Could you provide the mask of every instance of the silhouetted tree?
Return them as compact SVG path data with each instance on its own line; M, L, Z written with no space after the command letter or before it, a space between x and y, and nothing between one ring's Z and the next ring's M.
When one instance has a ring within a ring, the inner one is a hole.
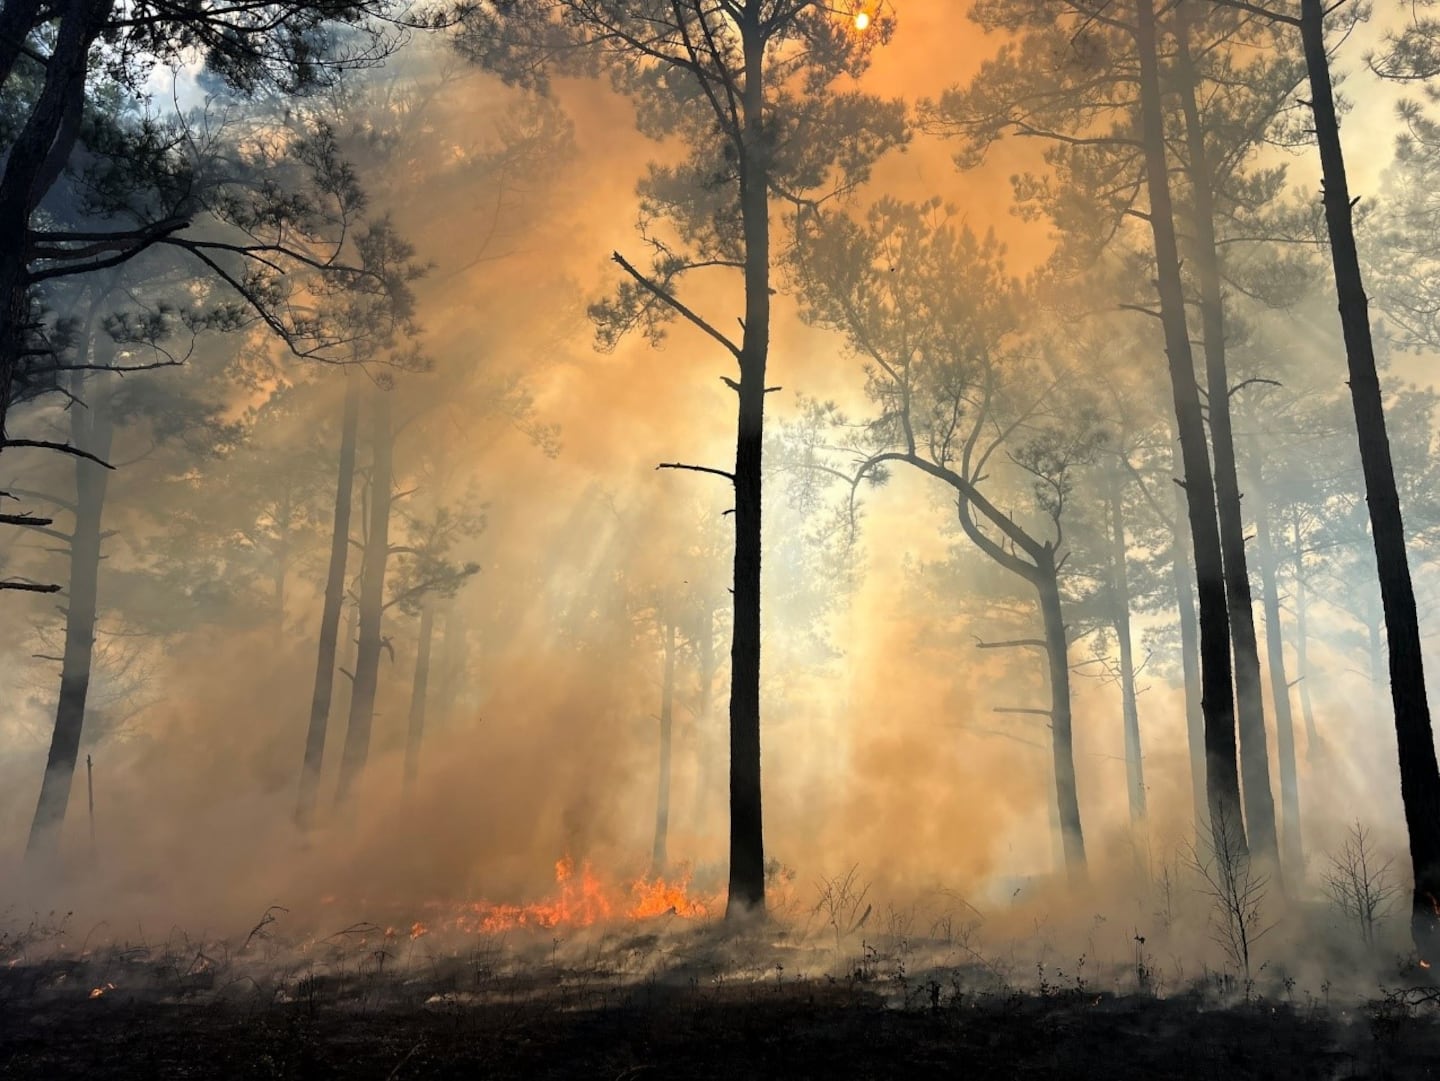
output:
M811 206L848 191L867 178L872 161L905 138L901 107L836 85L863 72L872 46L888 38L890 21L877 18L861 33L848 15L816 0L521 0L475 9L460 40L466 53L512 80L542 82L552 70L609 74L617 89L635 99L640 129L655 139L676 139L686 150L679 165L653 166L642 186L642 229L656 256L648 273L617 252L614 258L628 278L613 298L593 308L603 345L640 326L654 339L677 316L693 325L735 359L739 379L724 378L738 398L736 459L733 469L686 467L723 476L735 489L734 621L731 661L731 842L727 916L736 917L764 907L765 882L760 773L760 707L762 466L771 320L772 202L788 208ZM679 297L678 286L694 270L726 268L742 277L745 308L739 341Z

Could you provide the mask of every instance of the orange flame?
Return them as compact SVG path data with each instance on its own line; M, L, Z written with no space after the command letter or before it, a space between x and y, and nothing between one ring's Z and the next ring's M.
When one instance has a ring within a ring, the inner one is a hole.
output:
M578 868L568 855L555 863L556 893L546 900L524 905L480 901L467 903L446 923L452 928L471 933L492 934L522 928L586 928L622 916L633 921L671 915L688 919L702 917L709 911L705 903L689 897L689 874L675 880L643 877L630 884L628 902L616 890L608 888L587 863ZM426 926L418 923L412 929L412 939L427 932Z

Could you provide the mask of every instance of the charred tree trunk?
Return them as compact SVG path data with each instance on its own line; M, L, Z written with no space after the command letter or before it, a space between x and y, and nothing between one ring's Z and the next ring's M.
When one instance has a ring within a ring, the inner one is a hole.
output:
M1308 588L1305 575L1304 550L1300 519L1297 512L1293 524L1293 557L1296 588L1295 599L1295 619L1296 677L1307 744L1307 759L1314 765L1323 754L1323 745L1316 726L1312 699L1308 649Z
M392 496L392 463L393 441L390 394L383 389L373 395L372 448L373 459L368 486L368 525L363 556L359 603L359 633L346 739L341 760L337 804L347 801L367 762L378 682L379 658L385 644L382 639L383 599L386 568L389 552L388 530Z
M1194 553L1198 602L1203 714L1205 725L1207 797L1212 829L1225 822L1237 836L1223 842L1225 851L1249 854L1244 841L1236 753L1235 718L1231 681L1230 642L1222 552L1217 524L1215 494L1185 310L1185 300L1168 174L1169 167L1160 86L1157 35L1153 0L1137 0L1137 50L1140 63L1140 91L1146 178L1150 204L1149 217L1154 239L1162 322L1183 464L1187 508Z
M74 458L76 493L73 530L68 541L69 571L60 692L44 778L27 845L27 857L46 859L55 856L70 797L85 717L92 664L98 605L98 584L102 544L102 521L109 469L86 459ZM102 389L85 405L71 406L71 438L73 445L103 460L109 456L113 440L114 422L107 395ZM74 390L78 396L84 385L80 373L75 373Z
M1035 581L1042 618L1051 696L1052 756L1056 789L1055 795L1067 871L1072 882L1085 878L1086 856L1078 800L1078 789L1074 764L1068 638L1063 615L1054 550L1048 544L1045 549L1046 558L1039 560Z
M739 360L737 443L734 483L735 492L734 617L731 658L730 739L730 859L726 919L740 918L765 908L765 881L761 782L760 709L762 453L770 320L769 144L771 137L764 125L765 33L758 4L746 3L741 18L745 74L743 101L744 150L740 163L740 203L744 241L745 320Z
M1174 522L1173 579L1177 600L1179 630L1194 817L1197 838L1209 832L1209 824L1206 769L1205 721L1202 704L1201 669L1199 655L1199 626L1196 611L1194 579L1187 549L1185 530L1185 495L1178 485L1175 490L1176 514Z
M1279 596L1277 563L1260 457L1257 449L1253 459L1252 481L1256 495L1257 550L1266 630L1267 656L1275 715L1281 801L1281 853L1287 873L1298 880L1303 876L1304 868L1293 716L1286 668Z
M333 693L341 612L344 598L354 480L359 408L359 376L348 372L346 379L330 555L322 611L315 680L303 759L296 818L301 829L308 829L312 822L316 803Z
M1197 81L1189 50L1189 23L1183 16L1188 7L1183 2L1177 6L1182 18L1177 26L1176 85L1184 113L1194 211L1194 250L1200 294L1207 393L1221 546L1233 656L1245 822L1251 852L1274 872L1279 870L1279 853L1268 755L1261 672L1249 574L1231 412L1225 335L1226 329L1220 262L1214 223L1213 176L1196 94Z
M413 792L418 773L418 767L425 726L427 698L434 618L433 604L426 603L422 611L418 637L416 665L409 709L402 794L408 798Z
M1123 502L1119 481L1112 471L1108 478L1108 497L1111 531L1111 559L1112 617L1120 655L1120 677L1128 801L1132 825L1138 826L1145 820L1147 811L1137 701L1130 613L1130 597Z
M663 669L661 702L659 718L659 750L656 816L651 866L652 875L664 875L668 860L667 850L671 795L671 760L674 686L675 680L676 627L673 618L667 615L663 625Z
M1302 0L1300 21L1323 177L1324 203L1348 365L1348 371L1389 645L1390 680L1398 747L1402 799L1408 831L1413 879L1411 927L1415 944L1423 959L1440 954L1440 777L1425 686L1418 616L1369 320L1368 307L1353 230L1353 212L1332 89L1324 30L1325 9L1322 0Z

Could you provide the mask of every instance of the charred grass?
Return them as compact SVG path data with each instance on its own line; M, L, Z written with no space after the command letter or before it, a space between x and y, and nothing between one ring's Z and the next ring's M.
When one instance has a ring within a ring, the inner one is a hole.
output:
M604 934L564 940L547 936L447 943L361 923L325 938L279 943L263 921L258 930L229 944L198 942L176 932L161 942L92 944L50 927L10 935L0 948L0 1078L360 1078L384 1081L425 1078L919 1078L1101 1077L1115 1079L1311 1079L1440 1077L1440 1014L1429 989L1408 985L1345 1001L1304 991L1282 977L1243 988L1217 976L1167 994L1116 973L1085 972L1085 964L1038 965L1022 979L1017 966L938 942L863 938L833 948L787 942L782 934L735 940L714 927Z

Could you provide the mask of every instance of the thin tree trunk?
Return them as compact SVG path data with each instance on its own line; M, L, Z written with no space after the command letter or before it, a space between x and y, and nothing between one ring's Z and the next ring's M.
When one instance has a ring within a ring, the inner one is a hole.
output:
M1193 805L1193 813L1197 840L1210 832L1206 770L1205 720L1202 705L1201 670L1199 655L1199 627L1196 609L1194 580L1187 550L1184 528L1186 506L1183 490L1175 486L1176 510L1172 567L1177 603Z
M1111 531L1111 564L1112 616L1119 646L1123 728L1129 809L1132 825L1138 826L1145 820L1147 812L1136 690L1130 610L1130 596L1127 559L1128 555L1121 487L1115 474L1111 472L1108 477L1108 497Z
M47 859L55 855L70 797L84 722L92 665L98 605L98 582L102 547L101 524L110 470L87 459L74 458L76 492L74 526L69 542L69 571L61 686L45 773L27 847L27 857ZM74 445L102 459L108 458L113 441L114 423L107 392L101 390L84 406L71 406L71 440ZM76 372L72 387L78 398L85 380Z
M1323 755L1323 745L1316 725L1312 699L1308 649L1308 588L1305 574L1303 541L1298 511L1293 522L1293 556L1296 587L1295 602L1296 629L1295 633L1296 659L1296 676L1307 743L1307 758L1313 766Z
M1297 879L1303 877L1304 866L1293 717L1284 652L1284 643L1277 577L1277 563L1260 457L1257 447L1253 458L1252 480L1256 497L1257 554L1261 581L1270 680L1275 713L1277 748L1281 797L1281 852L1287 873Z
M745 73L743 100L744 149L740 166L740 200L745 250L745 317L739 364L737 443L734 483L735 491L734 616L731 656L730 739L730 860L726 919L742 918L765 909L765 884L761 777L760 710L762 471L765 384L770 332L769 134L764 125L764 33L758 4L745 4L741 20Z
M1182 0L1179 7L1175 85L1182 102L1190 161L1189 175L1194 203L1194 252L1200 291L1207 392L1217 505L1233 656L1245 820L1251 852L1274 872L1280 869L1263 702L1263 688L1248 567L1231 412L1225 337L1225 310L1214 221L1213 176L1196 94L1197 81L1190 54L1187 6Z
M1411 926L1414 943L1423 958L1440 955L1440 782L1425 684L1418 616L1406 549L1406 540L1386 425L1382 395L1369 324L1368 307L1353 230L1353 210L1333 96L1324 31L1325 8L1321 0L1302 0L1300 20L1324 184L1324 202L1348 364L1348 370L1389 644L1390 681L1397 738L1402 798L1409 838L1413 880Z
M316 804L334 685L341 610L344 598L354 480L359 408L359 375L347 373L344 399L330 555L322 611L314 686L302 766L296 820L301 829L308 829L312 821Z
M370 472L368 504L369 523L363 556L359 604L359 635L346 738L342 754L337 800L340 805L348 800L367 763L378 682L379 658L384 645L382 633L384 583L389 551L388 530L391 504L393 436L391 428L391 401L389 391L377 390L372 399L372 467Z
M413 792L417 776L426 718L426 705L434 621L434 605L427 602L422 610L418 639L416 664L409 710L403 784L403 795L408 798Z
M663 628L664 633L662 690L659 723L659 751L656 817L651 866L652 875L664 875L668 860L668 829L671 795L671 760L674 686L675 680L676 627L673 618L667 614Z
M1048 560L1038 568L1035 580L1043 624L1051 697L1052 756L1056 790L1055 795L1067 871L1072 881L1084 880L1086 870L1086 856L1078 800L1078 790L1074 763L1068 641L1064 620L1053 550L1047 546Z
M1212 829L1229 822L1237 836L1224 841L1224 850L1248 853L1244 842L1236 752L1235 719L1231 680L1230 643L1222 553L1216 518L1216 501L1187 322L1169 179L1153 0L1137 0L1137 48L1140 64L1140 92L1145 162L1164 336L1183 463L1187 507L1194 552L1199 613L1202 701L1205 726L1207 794Z

